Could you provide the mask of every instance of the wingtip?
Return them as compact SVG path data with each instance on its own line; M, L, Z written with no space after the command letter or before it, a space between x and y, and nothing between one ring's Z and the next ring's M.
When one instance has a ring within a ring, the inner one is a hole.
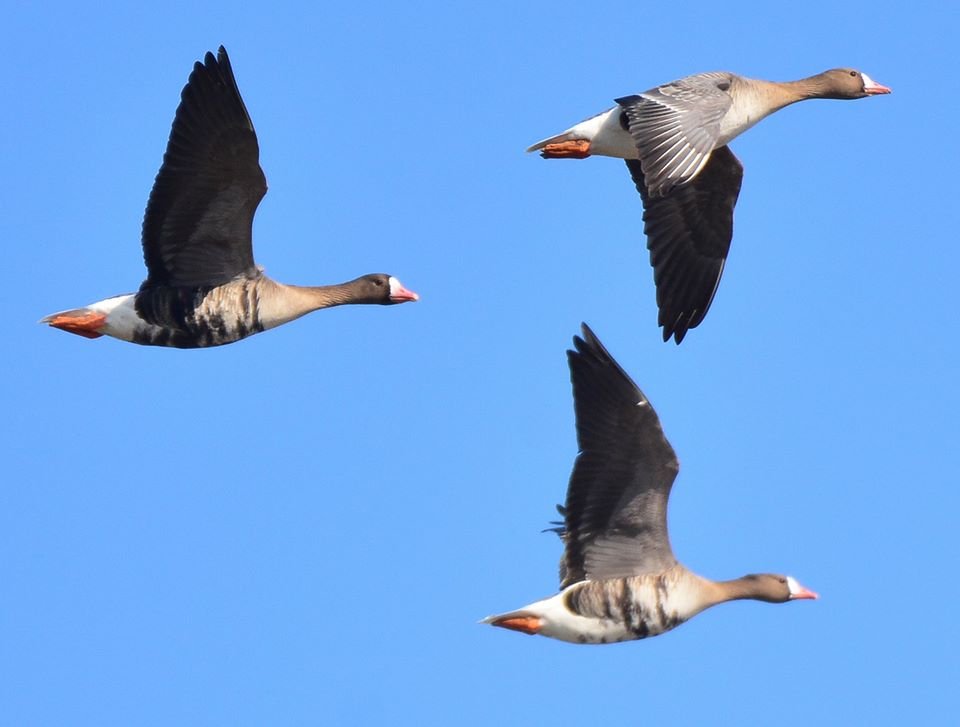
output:
M668 342L672 336L677 346L683 341L689 330L696 327L702 319L701 315L698 320L696 309L691 313L681 313L672 315L667 315L661 310L658 316L658 325L662 327L662 337L664 343Z
M580 327L580 332L574 335L573 340L574 345L578 351L581 350L581 346L596 338L596 337L592 330L586 322L581 322Z
M685 330L678 330L671 327L664 326L662 332L662 339L664 343L668 343L672 337L676 345L679 345L685 336L686 332Z
M594 332L586 322L581 322L581 330L580 334L574 336L573 341L576 351L570 351L571 354L583 354L588 352L595 351L606 354L606 350Z

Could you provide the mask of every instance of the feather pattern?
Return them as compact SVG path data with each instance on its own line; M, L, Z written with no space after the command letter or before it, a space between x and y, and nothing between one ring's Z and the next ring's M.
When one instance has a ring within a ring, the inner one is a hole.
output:
M691 76L655 88L640 94L616 99L626 116L628 129L637 147L649 195L655 197L664 195L677 186L687 183L700 172L716 145L720 135L720 122L732 105L732 98L727 92L730 87L732 74L721 72L711 72Z
M137 327L129 341L143 345L166 346L181 348L201 348L231 343L264 330L260 314L260 295L262 286L275 284L263 275L253 279L241 278L220 286L189 287L162 287L142 289L135 299L136 312L144 324Z
M677 564L669 542L666 520L667 499L680 466L673 449L664 436L659 420L649 401L599 341L587 325L583 325L583 338L574 337L575 350L568 351L575 406L579 452L571 476L563 513L565 550L561 564L562 587L581 580L632 576L661 571Z
M239 92L226 50L221 46L217 58L207 52L203 63L197 62L181 95L163 161L148 202L143 224L142 241L148 276L142 287L169 286L213 286L225 283L238 276L256 277L257 273L252 250L252 221L258 205L267 190L265 177L259 164L259 147L253 125Z
M610 638L612 634L602 634L598 642L642 639L659 635L678 626L698 612L699 577L694 575L681 566L675 566L663 572L632 577L585 581L572 586L563 593L563 603L571 613L589 619L614 622L622 627L620 638ZM585 635L583 642L594 641Z
M148 273L137 294L117 296L45 317L40 321L90 339L106 335L140 344L192 348L228 344L319 309L348 304L394 304L418 300L419 295L405 288L397 278L381 273L369 274L343 284L306 287L280 284L268 278L254 262L252 246L252 222L258 205L266 191L266 180L259 164L259 149L254 127L241 97L226 50L221 45L216 56L206 53L203 63L196 63L182 92L162 164L150 196L143 221L142 242Z
M689 328L699 325L708 309L721 277L732 234L732 210L739 193L743 169L726 145L768 115L799 101L816 98L857 99L891 92L865 74L851 68L836 68L798 81L776 82L753 79L722 71L692 75L639 93L616 99L617 106L529 147L528 151L540 150L545 158L582 158L593 154L626 159L645 206L644 222L656 281L660 323L665 341L673 335L679 344Z
M663 329L663 340L667 341L673 335L679 344L689 329L698 326L708 311L720 281L733 234L733 212L741 188L743 166L726 145L713 152L701 172L688 184L675 188L665 196L650 197L640 161L625 160L644 205L643 222L655 282L659 324Z
M482 623L571 642L597 644L647 638L666 632L707 608L725 601L745 598L780 603L795 599L814 599L818 597L791 577L772 574L753 574L729 581L714 582L697 575L675 561L666 528L667 501L678 470L677 459L648 400L584 323L582 338L574 337L574 350L568 351L575 403L579 449L564 506L558 508L565 521L557 531L566 545L561 564L561 592L516 610L484 618Z

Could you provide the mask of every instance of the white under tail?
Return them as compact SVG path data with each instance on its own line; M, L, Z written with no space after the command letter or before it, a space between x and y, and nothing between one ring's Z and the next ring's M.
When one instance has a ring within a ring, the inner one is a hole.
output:
M542 149L549 144L573 140L577 138L571 129L570 129L562 133L537 142L529 147L525 151L528 153L541 150Z

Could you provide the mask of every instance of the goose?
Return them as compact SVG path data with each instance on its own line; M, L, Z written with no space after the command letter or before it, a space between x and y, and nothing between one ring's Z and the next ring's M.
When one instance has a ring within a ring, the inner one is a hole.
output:
M254 261L252 247L252 222L257 207L267 190L265 176L259 164L259 147L254 127L242 100L225 47L220 45L216 59L209 51L202 62L196 62L181 96L162 163L149 198L142 227L142 247L148 274L137 293L115 296L84 307L48 315L39 322L91 339L106 335L137 344L191 348L225 345L293 320L315 310L347 304L395 304L419 300L419 296L403 286L397 278L386 274L368 274L344 284L313 287L286 285L270 279Z
M854 99L891 92L857 69L838 68L793 82L772 82L748 78L727 72L710 72L693 75L614 101L618 105L529 147L526 152L540 151L543 158L582 158L597 155L624 159L644 206L643 222L655 280L658 320L665 343L672 335L678 345L690 329L700 325L709 309L720 281L732 237L734 208L741 188L743 166L727 145L733 139L772 113L798 101L817 98Z
M617 363L586 324L582 324L582 337L574 337L574 349L567 352L573 390L579 451L570 480L565 505L557 507L564 520L556 530L566 546L560 564L560 593L507 613L486 617L481 623L575 643L610 643L651 637L669 631L710 606L741 598L777 603L819 597L789 576L757 573L728 581L713 581L693 573L676 560L669 541L666 514L670 489L679 469L678 460L648 399Z

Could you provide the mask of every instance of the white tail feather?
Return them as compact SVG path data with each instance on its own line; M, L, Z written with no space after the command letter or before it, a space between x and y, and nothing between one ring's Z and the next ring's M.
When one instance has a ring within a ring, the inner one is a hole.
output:
M540 150L549 144L572 140L578 138L572 133L572 129L540 141L532 145L525 150L528 153Z

